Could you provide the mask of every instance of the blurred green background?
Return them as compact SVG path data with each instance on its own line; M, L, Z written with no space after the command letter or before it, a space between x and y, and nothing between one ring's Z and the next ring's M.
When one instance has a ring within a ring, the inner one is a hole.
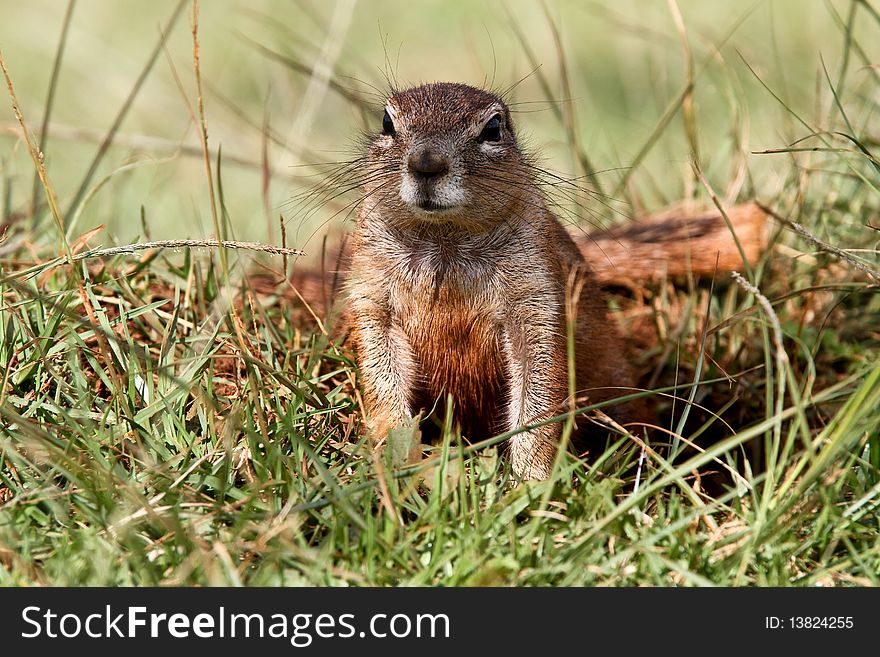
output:
M222 182L234 238L279 242L278 216L286 217L289 244L304 246L315 228L340 208L321 209L307 220L296 195L319 180L322 169L303 166L351 159L360 130L379 127L382 103L374 87L384 89L388 72L402 85L431 80L453 80L505 89L521 81L511 93L520 134L544 155L544 166L571 176L580 173L557 110L570 98L577 144L600 171L598 182L608 194L648 143L651 149L618 196L627 214L704 194L694 180L683 112L679 108L655 142L651 139L668 108L675 107L687 84L689 48L694 78L693 115L702 163L714 188L733 197L777 195L790 171L792 154L758 155L749 152L782 147L809 133L757 80L756 73L790 108L820 130L833 107L820 56L834 82L840 69L850 3L812 0L763 0L755 3L679 1L684 33L675 25L675 5L641 0L520 2L472 1L209 1L200 4L201 67L210 149L223 148ZM75 234L104 223L106 231L91 244L134 241L143 235L140 217L142 205L153 239L213 235L204 164L191 111L197 95L193 70L191 5L187 3L91 183L114 174L86 203ZM45 159L63 209L70 203L99 145L137 79L177 3L171 0L80 0L75 3L57 89ZM1 0L0 42L29 130L38 132L67 3L60 0ZM0 112L0 179L9 180L1 200L5 215L28 212L34 172L6 96ZM880 45L868 38L870 14L862 10L852 30L864 50L850 51L854 68L846 80L853 97L875 71L857 58L880 62ZM376 111L364 112L321 81L322 70L341 87L370 100ZM271 130L266 161L273 172L264 195L262 168L265 125ZM857 131L878 117L863 114L880 105L871 101L851 117ZM266 54L266 48L295 62L300 72Z

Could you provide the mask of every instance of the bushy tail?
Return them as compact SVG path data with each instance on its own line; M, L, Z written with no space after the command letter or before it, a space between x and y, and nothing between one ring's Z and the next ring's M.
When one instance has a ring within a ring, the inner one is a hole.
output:
M730 225L717 210L703 212L669 211L643 218L615 229L575 236L575 240L599 282L605 285L632 285L669 276L704 275L743 269L743 256L751 264L755 263L767 246L769 235L768 216L755 202L747 202L726 210Z

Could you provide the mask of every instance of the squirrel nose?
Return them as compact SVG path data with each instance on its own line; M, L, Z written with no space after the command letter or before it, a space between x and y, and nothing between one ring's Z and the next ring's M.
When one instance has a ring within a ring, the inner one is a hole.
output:
M418 177L429 179L435 177L441 176L449 171L449 161L447 157L428 148L423 148L410 154L408 160L408 167L411 173Z

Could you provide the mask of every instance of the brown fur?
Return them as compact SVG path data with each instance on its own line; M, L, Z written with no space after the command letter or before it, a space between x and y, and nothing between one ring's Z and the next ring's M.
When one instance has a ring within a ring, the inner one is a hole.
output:
M324 316L343 279L346 296L342 320L357 354L373 437L380 441L390 427L426 408L444 417L446 395L452 396L454 416L465 435L474 440L560 414L568 407L566 309L573 311L577 404L601 402L626 393L633 380L623 343L603 301L599 284L638 282L658 277L739 269L742 257L719 213L668 213L613 231L572 237L549 211L532 178L532 167L519 151L507 107L493 94L461 85L432 84L396 94L389 100L397 134L373 137L362 166L364 191L351 248L325 258L321 270L297 269L292 283L317 314ZM513 469L524 478L548 477L561 431L558 423L516 435L509 443ZM412 173L409 162L433 162L446 157L450 170L414 188L435 198L443 197L442 181L454 178L465 196L457 199L455 208L441 215L420 211L404 200L404 182ZM751 203L728 209L728 217L749 262L754 262L766 244L766 215ZM477 138L480 128L493 113L502 117L503 131L494 153L481 152ZM649 417L642 402L605 409L620 422L639 422ZM576 438L587 440L594 425L581 418Z
M533 180L530 166L517 146L509 112L500 99L487 92L462 85L440 83L423 86L393 95L388 107L395 133L375 136L368 150L364 194L353 239L347 310L374 437L381 439L389 428L451 395L456 419L471 440L539 421L564 412L568 395L566 307L575 309L576 384L580 401L599 402L625 393L634 382L621 339L609 317L599 289L578 247L546 205ZM514 471L523 478L537 479L549 477L562 426L555 423L514 435L508 446ZM641 404L630 404L616 409L619 422L643 417ZM499 139L482 139L493 117L500 118ZM581 421L583 434L591 423Z
M618 284L628 285L670 277L740 270L743 266L743 253L748 262L754 264L765 249L768 241L768 216L755 202L747 202L726 209L727 222L718 210L697 212L674 209L607 231L598 231L578 240L580 249L603 285ZM734 240L731 227L737 236Z

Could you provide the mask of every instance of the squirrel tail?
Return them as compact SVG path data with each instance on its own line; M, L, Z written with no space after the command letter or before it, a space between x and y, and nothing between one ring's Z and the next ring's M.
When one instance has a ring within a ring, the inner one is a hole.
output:
M601 284L630 286L643 282L678 276L703 275L738 270L743 267L743 258L754 265L767 246L769 237L769 217L754 201L733 206L725 212L729 223L718 210L695 213L678 210L673 210L643 218L623 226L606 231L598 231L575 236L575 241Z

